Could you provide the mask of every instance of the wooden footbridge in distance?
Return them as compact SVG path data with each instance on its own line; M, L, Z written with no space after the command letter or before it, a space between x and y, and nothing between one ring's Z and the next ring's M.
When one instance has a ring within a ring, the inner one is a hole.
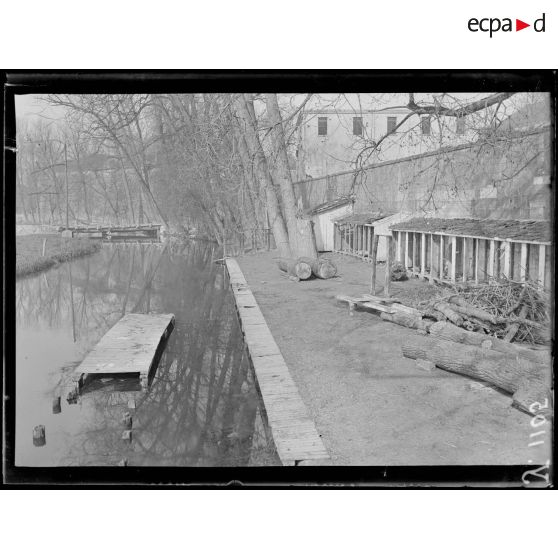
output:
M330 458L293 380L282 355L271 333L255 299L236 260L227 257L225 261L242 328L264 405L268 423L280 459L283 465L331 465Z
M124 316L106 333L75 370L73 379L75 383L74 389L79 390L88 377L101 374L106 375L133 374L138 375L142 388L147 388L149 376L157 366L163 349L174 326L175 316L171 314L141 314L131 313Z
M59 230L66 236L96 238L107 240L130 239L159 239L161 232L162 225L158 224L141 224L128 226L112 225L91 225L64 227L59 227Z

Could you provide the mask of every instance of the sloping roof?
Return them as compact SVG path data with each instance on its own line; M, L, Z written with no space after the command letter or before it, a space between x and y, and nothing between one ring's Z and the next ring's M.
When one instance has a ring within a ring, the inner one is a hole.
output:
M346 223L359 224L370 224L389 216L390 215L381 211L377 211L375 212L363 213L351 215L335 221L340 224Z
M491 238L512 239L529 241L548 242L552 240L552 233L549 221L534 221L479 219L450 219L428 218L415 218L391 225L390 229L395 230L423 232L442 232L450 234Z
M354 199L350 197L345 196L341 197L328 201L318 205L308 210L308 215L314 215L326 212L337 208L346 205L354 203Z

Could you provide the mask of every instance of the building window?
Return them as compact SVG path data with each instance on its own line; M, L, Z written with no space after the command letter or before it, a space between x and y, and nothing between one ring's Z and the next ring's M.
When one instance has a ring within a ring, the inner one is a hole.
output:
M328 118L326 117L318 117L318 135L321 136L327 136L327 128Z
M456 119L456 134L459 135L463 135L465 132L465 117L461 116Z
M363 134L363 122L362 117L353 117L353 135L362 136Z
M430 135L431 133L431 120L430 116L423 116L421 119L421 130L423 135Z
M394 132L397 126L397 117L388 116L387 119L387 133L390 134Z

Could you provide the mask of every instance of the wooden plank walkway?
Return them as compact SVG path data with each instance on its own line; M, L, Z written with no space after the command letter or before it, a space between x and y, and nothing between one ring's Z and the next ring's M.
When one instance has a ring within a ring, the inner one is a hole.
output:
M167 339L173 329L175 318L173 314L136 314L130 313L122 317L101 339L76 369L74 379L80 386L85 376L99 374L139 374L141 384L143 388L147 387L148 376L152 366L158 364L153 361L161 343Z
M236 260L227 257L225 261L244 336L253 365L268 421L279 457L283 465L296 465L331 464L330 458L302 400L281 353L271 333L255 299Z

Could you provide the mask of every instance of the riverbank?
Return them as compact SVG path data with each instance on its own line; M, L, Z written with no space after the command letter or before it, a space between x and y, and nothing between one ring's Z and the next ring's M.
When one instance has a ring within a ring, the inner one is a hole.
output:
M506 465L545 462L549 443L529 448L531 429L529 416L511 407L511 397L477 381L436 368L432 371L420 370L414 361L402 357L401 346L405 340L417 334L412 330L383 321L373 313L356 311L351 317L346 306L335 301L335 294L358 295L368 291L371 267L367 264L349 256L331 255L338 268L339 278L292 283L281 276L274 261L275 251L239 257L238 262L257 301L301 395L335 465ZM420 289L422 299L431 287L424 281L413 279L392 285L392 294L406 302ZM380 293L384 271L382 265L377 272Z
M31 274L43 271L57 264L79 257L92 254L100 249L101 242L84 239L75 239L63 238L59 235L51 234L33 234L16 237L16 277L19 278Z

